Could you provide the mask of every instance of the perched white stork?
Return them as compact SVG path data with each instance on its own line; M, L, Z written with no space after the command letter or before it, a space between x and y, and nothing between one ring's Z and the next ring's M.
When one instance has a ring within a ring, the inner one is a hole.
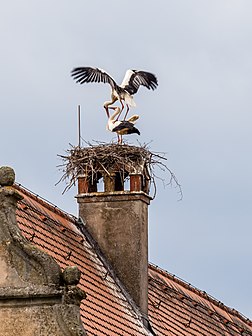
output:
M134 126L135 122L139 119L139 115L135 115L131 116L128 120L118 121L120 120L115 119L121 112L121 111L120 107L111 107L109 108L115 110L115 112L108 118L107 129L108 130L112 132L116 132L118 137L118 143L122 145L122 135L137 133L139 135L140 135L140 131Z
M157 77L153 74L145 71L133 70L127 70L124 78L121 84L122 85L118 85L112 77L102 69L90 67L77 67L72 70L71 74L76 81L76 82L81 84L85 83L94 82L98 82L109 83L112 89L111 96L111 100L104 102L104 107L106 111L108 118L109 116L108 107L118 100L120 101L122 107L121 111L123 110L124 106L122 101L125 101L127 109L124 119L125 120L129 110L129 106L135 107L136 105L133 99L133 96L138 90L141 85L153 90L158 86Z

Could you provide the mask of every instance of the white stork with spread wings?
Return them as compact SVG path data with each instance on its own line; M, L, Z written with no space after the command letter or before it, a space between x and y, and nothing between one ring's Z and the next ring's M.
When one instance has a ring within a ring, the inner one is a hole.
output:
M94 82L99 82L106 83L110 84L112 90L111 95L111 101L104 102L104 107L106 111L108 118L109 116L108 107L118 100L120 101L123 110L124 106L122 101L125 101L127 109L124 119L125 120L129 110L129 106L136 106L136 105L133 99L133 96L138 90L141 85L153 90L158 86L157 77L153 74L145 71L133 70L127 70L124 78L121 84L122 85L118 85L112 77L102 69L90 67L77 67L72 70L71 74L76 81L76 82L81 84L85 83Z

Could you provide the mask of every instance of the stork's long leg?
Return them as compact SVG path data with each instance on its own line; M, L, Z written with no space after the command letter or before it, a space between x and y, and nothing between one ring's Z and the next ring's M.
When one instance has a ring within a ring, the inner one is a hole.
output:
M126 104L127 108L126 113L123 120L125 121L126 118L128 114L129 110L129 106L130 105Z
M118 121L121 114L124 108L124 104L123 104L122 100L120 100L121 106L121 110L117 117L116 121Z

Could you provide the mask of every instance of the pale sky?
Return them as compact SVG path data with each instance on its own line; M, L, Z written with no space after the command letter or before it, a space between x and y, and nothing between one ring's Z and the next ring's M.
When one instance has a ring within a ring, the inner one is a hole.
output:
M176 175L183 188L184 198L178 202L177 188L165 188L158 181L158 194L150 206L149 253L150 261L212 295L229 306L252 318L251 264L252 254L251 240L252 230L252 164L251 151L252 133L251 98L252 76L252 0L158 0L151 2L141 0L124 2L116 0L66 1L10 0L2 4L0 13L1 69L0 85L1 101L0 165L9 165L15 169L18 182L66 211L77 215L76 188L62 196L63 184L55 185L62 173L56 168L61 162L56 154L63 154L70 144L77 144L77 104L82 106L82 135L85 140L111 141L115 136L106 130L106 117L102 103L110 98L110 86L103 84L77 85L70 76L70 71L77 66L94 66L107 70L119 84L127 69L147 70L156 74L159 81L158 89L151 92L142 87L135 96L136 108L131 112L141 115L137 125L142 135L128 137L128 141L133 144L150 142L150 150L167 153L167 165Z

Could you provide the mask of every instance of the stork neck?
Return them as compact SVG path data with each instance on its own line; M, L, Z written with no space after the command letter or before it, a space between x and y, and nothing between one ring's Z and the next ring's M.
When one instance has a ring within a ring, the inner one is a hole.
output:
M120 109L118 108L117 108L114 113L110 116L109 120L112 121L114 121L115 117L120 113Z
M105 101L103 105L105 108L113 104L118 98L112 94L111 96L111 100L109 101Z

